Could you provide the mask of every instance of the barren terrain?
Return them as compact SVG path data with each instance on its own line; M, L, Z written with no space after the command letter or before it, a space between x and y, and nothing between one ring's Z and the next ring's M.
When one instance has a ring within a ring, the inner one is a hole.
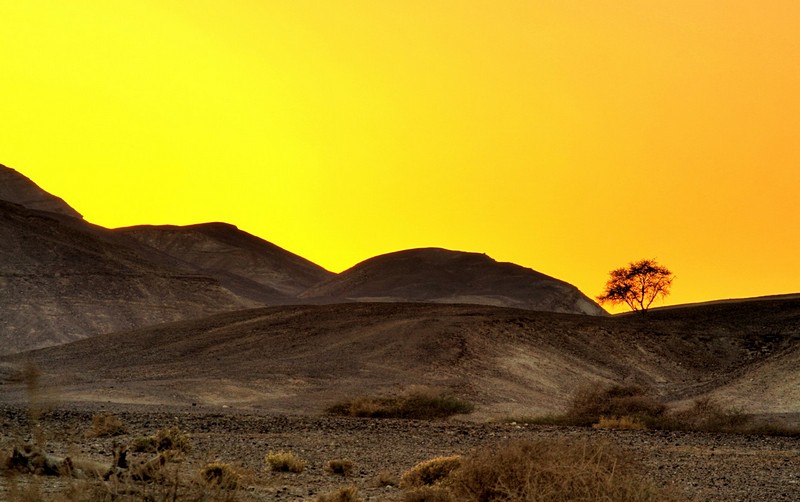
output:
M489 448L503 441L526 438L571 439L588 438L592 441L608 441L625 449L631 459L640 464L644 476L685 501L790 501L800 499L800 445L795 439L712 434L647 431L641 432L464 422L459 421L429 422L242 413L231 409L132 407L81 409L55 408L40 420L47 437L47 451L57 455L71 455L110 464L113 445L151 434L162 428L176 426L189 433L193 447L186 460L176 465L184 480L194 479L202 465L211 461L229 462L246 475L244 485L236 497L241 500L306 501L345 485L355 485L364 499L371 501L401 501L403 493L398 487L380 486L379 476L395 478L418 462L442 455L467 454L474 449ZM21 485L38 482L46 500L81 482L65 478L0 477L0 498ZM83 433L89 429L92 411L113 411L129 426L127 434L110 438L84 438ZM301 474L269 472L263 459L267 451L291 451L309 463ZM27 414L22 410L5 407L0 410L3 427L2 446L6 448L28 429ZM355 467L352 475L346 478L326 473L324 467L328 461L338 458L351 459Z
M288 413L318 413L334 402L353 395L394 393L415 384L446 389L477 404L475 421L514 415L537 415L560 412L577 389L587 386L617 383L643 385L665 402L679 403L708 393L750 413L777 414L800 413L798 365L800 358L800 299L788 299L743 303L730 303L650 312L647 316L603 317L536 312L483 306L414 304L353 304L275 307L242 311L134 331L107 335L0 359L0 378L3 401L23 401L19 370L29 360L43 371L43 381L62 401L227 406Z

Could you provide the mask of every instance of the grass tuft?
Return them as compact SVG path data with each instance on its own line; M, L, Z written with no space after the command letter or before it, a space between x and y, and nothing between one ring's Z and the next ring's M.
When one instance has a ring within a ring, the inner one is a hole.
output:
M354 464L351 460L342 458L344 459L335 459L331 460L326 464L325 468L325 472L334 475L339 475L345 477L352 475L354 467Z
M438 457L419 463L401 475L400 486L403 488L418 488L424 486L431 486L436 484L447 478L450 474L461 466L462 460L461 456Z
M281 472L302 473L308 463L290 452L281 451L275 452L270 451L265 457L265 463L269 466L271 471L276 472Z
M201 469L200 476L204 483L210 486L217 487L223 489L233 490L238 488L240 481L240 475L231 465L224 463L214 462L208 464Z

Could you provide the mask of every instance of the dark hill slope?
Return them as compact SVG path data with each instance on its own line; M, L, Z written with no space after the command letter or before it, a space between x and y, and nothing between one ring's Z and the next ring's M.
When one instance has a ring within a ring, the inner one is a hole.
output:
M311 262L271 243L240 230L235 226L223 223L208 223L188 226L138 226L114 230L190 265L204 274L215 278L224 286L238 295L262 303L273 304L296 303L298 294L312 286L335 275Z
M214 280L177 267L167 268L153 264L154 250L136 249L127 245L126 240L105 229L55 213L32 210L0 200L0 350L0 354L53 345L112 331L126 330L167 321L204 316L216 312L252 306L223 288Z
M11 168L0 164L0 199L18 204L32 209L52 212L75 218L82 219L81 215L63 200L43 190L28 178Z
M343 397L396 391L405 385L443 386L480 404L478 417L559 412L577 388L613 382L649 386L666 400L680 400L726 388L728 399L737 396L728 387L732 380L746 381L753 371L759 371L764 396L783 391L788 397L777 405L756 392L731 404L760 412L800 412L800 385L792 390L785 385L798 382L797 367L787 374L785 368L798 360L800 300L771 306L761 304L750 313L740 309L731 317L722 310L692 310L690 320L683 319L679 308L653 317L570 315L483 306L379 303L275 307L217 315L207 319L174 323L137 331L107 335L0 360L0 368L5 367L7 399L20 395L11 391L18 365L29 358L45 372L45 382L59 382L59 398L69 401L225 405L314 414ZM735 317L735 328L727 322Z
M452 251L438 248L424 248L396 252L369 259L303 293L302 298L319 301L378 301L482 304L544 311L598 315L606 315L605 311L570 284L518 265L498 262L483 254Z

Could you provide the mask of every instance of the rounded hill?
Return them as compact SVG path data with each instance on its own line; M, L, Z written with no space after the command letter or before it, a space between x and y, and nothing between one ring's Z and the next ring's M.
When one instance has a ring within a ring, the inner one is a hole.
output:
M572 285L528 268L511 263L498 262L485 254L455 251L438 248L420 248L386 254L371 258L304 292L302 298L324 302L353 301L417 302L458 304L482 304L531 310L596 315L606 315L605 311Z

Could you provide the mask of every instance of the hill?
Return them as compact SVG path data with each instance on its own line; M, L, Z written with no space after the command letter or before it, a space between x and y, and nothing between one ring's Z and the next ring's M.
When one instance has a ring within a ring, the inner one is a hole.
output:
M0 164L0 199L21 205L31 209L46 211L80 219L83 216L70 206L62 199L43 190L31 180L15 170L4 165Z
M312 288L300 296L305 299L323 302L348 301L371 301L479 304L527 309L531 310L596 315L606 315L606 312L572 285L513 263L500 263L483 254L453 251L437 248L423 248L396 252L371 258Z
M335 275L313 263L278 246L240 230L233 225L222 223L207 223L187 226L139 226L117 229L116 231L192 266L202 273L216 279L226 288L238 295L260 303L270 304L297 303L297 295L314 285Z
M56 213L32 210L0 200L0 312L0 353L9 353L62 343L107 332L125 330L170 321L204 316L217 312L254 306L220 286L215 280L178 267L160 267L151 258L153 251L137 250L108 230Z
M652 312L653 316L594 316L548 313L485 306L378 303L275 307L236 312L129 332L113 334L1 359L7 399L21 396L10 391L23 361L31 360L45 372L45 381L58 382L58 397L64 401L229 406L281 412L318 413L327 405L348 396L395 392L412 384L446 388L479 404L476 418L540 414L561 411L577 388L615 383L649 386L666 401L676 402L702 395L714 395L735 406L757 413L800 413L800 376L796 366L800 358L800 299Z

